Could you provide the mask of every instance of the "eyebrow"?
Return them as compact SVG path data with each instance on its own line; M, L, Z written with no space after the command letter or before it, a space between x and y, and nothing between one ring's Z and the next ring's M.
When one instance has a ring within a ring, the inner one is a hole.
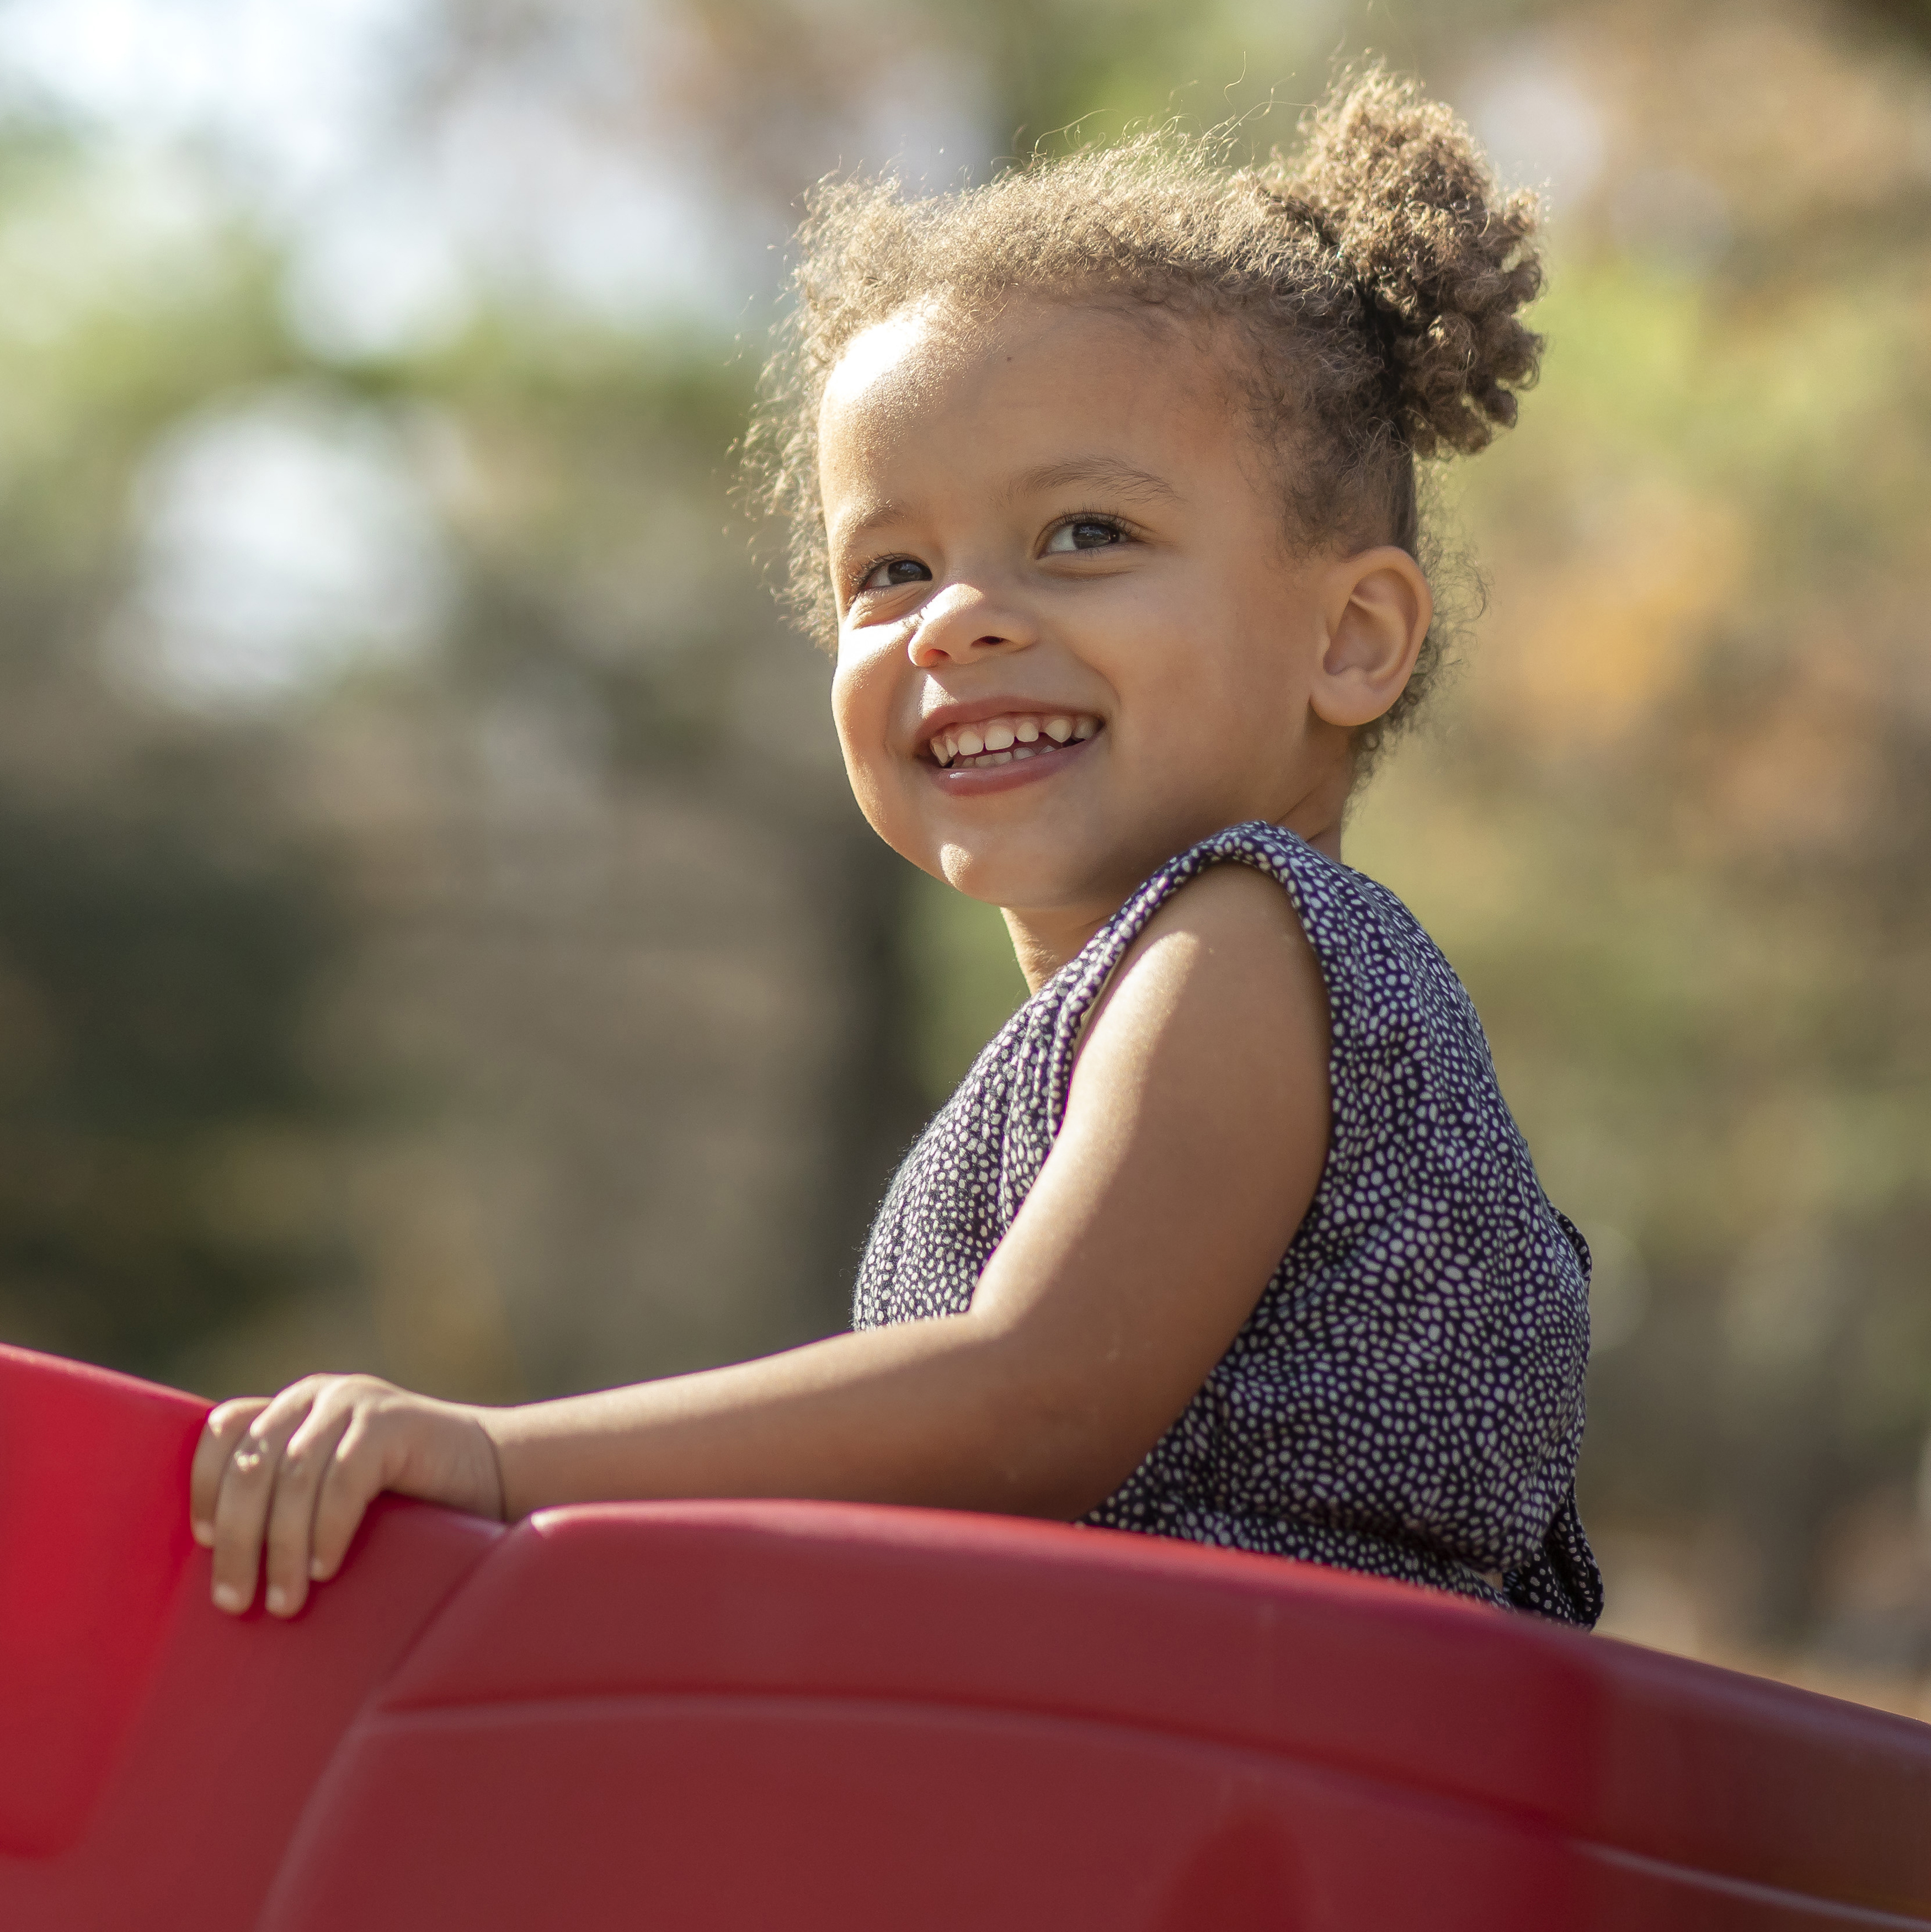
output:
M1125 496L1178 501L1180 493L1166 479L1123 459L1102 454L1076 457L1030 470L1013 479L1006 492L1008 500L1078 483L1093 484Z
M903 505L890 500L873 502L852 520L838 524L827 531L828 541L832 548L841 549L881 526L902 520L908 513Z

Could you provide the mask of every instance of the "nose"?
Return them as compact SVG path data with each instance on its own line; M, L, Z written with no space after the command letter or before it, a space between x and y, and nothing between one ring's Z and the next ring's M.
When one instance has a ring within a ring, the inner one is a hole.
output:
M921 611L906 646L912 663L922 668L944 662L963 663L997 652L1023 648L1036 640L1036 628L1021 610L976 585L956 582L944 587Z

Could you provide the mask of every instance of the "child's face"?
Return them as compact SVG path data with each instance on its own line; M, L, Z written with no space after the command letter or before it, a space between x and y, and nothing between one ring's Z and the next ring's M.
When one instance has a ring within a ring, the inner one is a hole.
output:
M851 783L870 823L900 853L967 892L1016 911L1103 915L1163 859L1228 823L1265 818L1330 843L1347 797L1350 730L1393 702L1427 624L1426 587L1403 552L1297 558L1284 538L1282 506L1246 429L1242 399L1204 341L1177 326L1083 307L1025 300L985 326L928 312L901 316L857 338L830 377L820 420L821 487L841 625L833 706Z

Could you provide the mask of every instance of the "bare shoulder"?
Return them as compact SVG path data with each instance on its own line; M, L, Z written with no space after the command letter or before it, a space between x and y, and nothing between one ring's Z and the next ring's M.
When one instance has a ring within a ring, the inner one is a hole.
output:
M1156 911L1117 968L1087 1030L1087 1044L1123 1030L1180 1021L1189 1034L1242 1040L1264 1052L1271 1039L1302 1046L1315 1034L1324 1059L1329 1019L1326 989L1315 954L1288 893L1276 880L1246 865L1226 862L1213 867L1173 894Z
M1318 964L1286 891L1267 874L1228 862L1188 884L1160 908L1114 976L1105 1002L1086 1030L1069 1096L1061 1147L1076 1172L1081 1160L1131 1181L1110 1194L1108 1213L1154 1252L1169 1229L1185 1231L1185 1276L1203 1295L1210 1275L1225 1290L1224 1347L1298 1226L1324 1170L1329 1131L1329 1005ZM1229 1258L1223 1276L1207 1264L1223 1248Z

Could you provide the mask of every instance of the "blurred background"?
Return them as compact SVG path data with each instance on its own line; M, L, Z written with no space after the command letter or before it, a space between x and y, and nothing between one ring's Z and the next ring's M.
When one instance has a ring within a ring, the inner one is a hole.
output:
M826 664L781 626L725 493L803 185L829 170L893 165L915 186L976 180L1034 142L1174 116L1282 142L1339 56L1377 50L1458 105L1508 181L1543 192L1552 252L1546 374L1515 434L1440 486L1441 528L1488 587L1432 726L1393 754L1357 811L1348 856L1408 898L1471 986L1543 1178L1599 1256L1584 1510L1604 1555L1612 1630L1931 1715L1931 4L1234 0L0 0L0 1336L227 1394L322 1366L367 1366L441 1394L508 1400L676 1370L784 1346L841 1325L858 1244L895 1158L1022 991L997 917L913 874L871 838L847 798L826 712Z

